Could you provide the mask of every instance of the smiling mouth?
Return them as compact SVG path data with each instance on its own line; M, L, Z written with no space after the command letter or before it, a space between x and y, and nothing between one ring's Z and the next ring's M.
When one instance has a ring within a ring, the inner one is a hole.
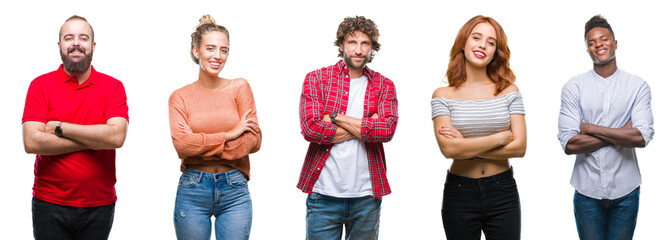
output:
M480 51L474 51L473 53L476 57L481 58L485 58L486 56L486 54Z

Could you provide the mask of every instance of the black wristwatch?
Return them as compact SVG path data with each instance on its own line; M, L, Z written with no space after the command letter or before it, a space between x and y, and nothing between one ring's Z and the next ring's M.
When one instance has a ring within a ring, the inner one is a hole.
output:
M59 122L56 127L55 130L56 137L57 136L63 138L64 136L63 137L63 132L61 126L63 123L64 122Z
M335 119L338 114L337 112L331 112L329 115L331 122L331 123L336 125L336 119Z

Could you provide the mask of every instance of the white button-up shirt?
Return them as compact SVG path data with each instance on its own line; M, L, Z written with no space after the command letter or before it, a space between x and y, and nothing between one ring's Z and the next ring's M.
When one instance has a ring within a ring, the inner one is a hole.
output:
M570 79L562 89L560 113L558 123L559 132L558 138L564 150L570 138L580 133L580 123L589 123L612 128L622 128L627 122L632 122L633 127L639 130L647 145L654 135L650 88L646 82L639 77L618 69L614 74L607 78L600 77L593 69ZM641 185L641 177L634 148L628 148L615 145L610 145L589 153L577 154L571 180L572 186L580 193L591 198L602 199L615 199L625 196Z

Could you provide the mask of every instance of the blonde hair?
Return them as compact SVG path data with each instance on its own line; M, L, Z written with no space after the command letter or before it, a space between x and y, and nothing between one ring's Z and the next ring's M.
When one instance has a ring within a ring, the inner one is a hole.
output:
M217 31L221 32L225 34L229 42L229 33L227 29L221 25L217 25L215 19L208 14L201 17L195 31L191 35L192 40L191 43L190 54L193 61L197 64L199 63L195 56L193 54L192 49L200 46L203 35L209 32L213 31Z

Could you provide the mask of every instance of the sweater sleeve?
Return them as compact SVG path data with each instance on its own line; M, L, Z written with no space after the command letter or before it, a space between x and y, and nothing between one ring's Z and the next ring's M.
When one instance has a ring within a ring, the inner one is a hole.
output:
M188 118L189 113L187 109L186 102L183 96L177 92L175 92L170 96L169 103L169 114L170 128L173 144L178 154L179 158L183 159L191 157L195 157L199 156L204 157L211 156L215 156L223 151L225 142L226 134L225 132L209 134L203 133L189 133L179 129L178 125L181 121L189 125Z
M260 149L262 138L262 134L260 131L256 134L246 131L238 138L229 141L224 144L224 148L220 156L224 159L237 159L256 152ZM256 106L255 107L254 97L249 84L245 79L237 79L235 82L239 84L237 94L235 98L240 119L249 109L253 109L250 115L248 115L248 119L253 119L258 122Z

